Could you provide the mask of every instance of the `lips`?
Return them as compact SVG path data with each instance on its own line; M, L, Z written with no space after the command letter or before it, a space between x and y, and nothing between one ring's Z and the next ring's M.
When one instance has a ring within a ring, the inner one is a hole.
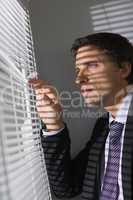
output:
M96 94L96 90L93 85L88 85L90 84L86 85L81 85L81 93L84 98L88 100L87 101L89 100L89 102L91 97L91 99L94 98L95 98Z
M82 88L81 93L84 98L88 98L89 97L94 96L93 91L95 90L91 89L83 89Z
M86 92L90 92L94 89L81 89L81 91L82 93Z
M81 93L87 106L94 105L99 105L100 98L99 97L99 93L96 87L92 85L88 85L90 84L86 85L81 85Z
M95 89L94 88L94 87L90 85L82 85L81 88L81 93L90 92Z

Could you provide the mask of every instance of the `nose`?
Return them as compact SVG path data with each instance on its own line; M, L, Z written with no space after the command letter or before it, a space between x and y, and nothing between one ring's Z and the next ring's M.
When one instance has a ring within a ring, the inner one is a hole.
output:
M77 76L75 82L76 84L80 84L87 83L88 82L88 78L86 77L81 76L83 77L79 76Z
M86 75L84 71L81 71L77 74L75 82L77 84L82 84L88 82L88 80L89 80L87 75Z

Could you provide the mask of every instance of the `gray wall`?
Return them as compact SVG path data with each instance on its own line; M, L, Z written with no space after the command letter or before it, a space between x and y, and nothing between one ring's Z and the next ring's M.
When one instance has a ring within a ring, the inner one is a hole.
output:
M40 78L48 81L56 87L60 92L64 90L70 91L72 96L75 97L72 92L79 89L74 84L75 73L74 75L74 67L72 57L70 51L71 46L75 38L85 35L92 32L92 28L91 19L89 13L89 5L94 3L94 1L89 2L88 0L54 0L30 0L31 22L34 39L36 55L37 64L40 76ZM65 121L66 121L69 128L72 141L72 153L75 154L82 148L84 144L89 137L94 121L94 119L89 120L84 118L82 120L78 115L74 114L77 116L65 117ZM73 112L72 114L79 112L82 109L74 109L70 106L68 113Z
M77 0L31 0L29 5L31 13L31 22L34 39L35 46L36 58L40 78L48 81L56 87L60 92L64 90L72 92L79 89L75 87L74 80L75 76L74 73L74 67L72 57L70 51L71 46L75 38L85 35L92 32L92 26L91 17L89 11L89 6L93 4L99 3L101 1ZM69 128L72 142L72 154L75 155L84 145L90 136L92 128L94 124L95 120L94 118L81 118L78 116L73 117L65 117L65 120ZM78 112L82 110L82 108L74 109L70 107L68 112Z

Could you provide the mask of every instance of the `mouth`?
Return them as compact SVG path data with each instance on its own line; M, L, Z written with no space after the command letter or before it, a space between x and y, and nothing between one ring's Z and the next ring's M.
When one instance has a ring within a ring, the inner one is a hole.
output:
M94 88L92 89L93 88L89 88L85 89L81 89L81 95L85 98L85 102L87 99L87 101L91 98L93 97L94 99L95 95ZM89 98L89 99L88 100L88 98Z
M81 93L89 92L93 91L93 89L81 89Z
M85 94L88 94L93 91L94 91L94 87L92 86L84 85L82 86L81 87L81 95L82 93L84 97Z
M99 95L97 89L96 91L96 87L95 89L93 85L82 85L81 88L81 93L85 100L85 102L89 103L93 103L99 101Z
M87 88L81 88L81 93L84 99L87 106L89 107L92 106L90 107L99 106L99 101L100 101L97 90L93 87L94 88L89 88L91 87Z

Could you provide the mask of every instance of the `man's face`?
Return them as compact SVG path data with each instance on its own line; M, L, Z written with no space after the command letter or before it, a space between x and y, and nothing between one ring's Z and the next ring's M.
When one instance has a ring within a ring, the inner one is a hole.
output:
M76 55L76 59L75 63L76 67L76 83L80 85L81 93L83 96L87 105L89 106L94 105L99 105L103 104L103 106L108 106L114 104L115 98L115 96L119 90L123 87L123 81L124 81L121 76L120 70L112 60L107 56L103 50L96 49L95 47L91 46L86 46L79 48Z

